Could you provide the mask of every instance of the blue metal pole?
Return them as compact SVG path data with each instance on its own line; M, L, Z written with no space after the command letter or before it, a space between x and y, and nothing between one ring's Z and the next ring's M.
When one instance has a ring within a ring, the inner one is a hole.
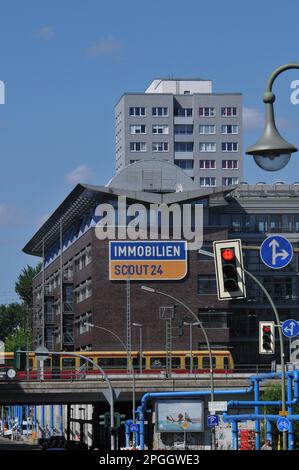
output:
M238 422L237 420L233 420L232 423L232 450L238 450Z
M53 435L54 427L54 405L50 405L50 433L51 437Z
M130 442L130 424L133 423L133 420L127 420L125 423L125 438L126 446L128 449Z
M28 421L29 415L29 407L27 404L25 409L26 417L26 425L27 435L28 437L29 425Z
M256 450L260 450L260 424L259 420L255 420L255 446ZM259 380L255 379L254 382L254 399L257 403L259 400ZM259 407L258 405L254 407L254 410L255 414L259 414Z
M45 409L44 405L41 405L41 425L42 437L45 437Z
M139 424L138 426L138 430L135 434L135 445L138 446L139 446Z
M294 425L292 421L290 421L289 429L288 434L288 450L294 450ZM291 403L292 401L292 377L288 375L287 390L288 402ZM288 414L291 415L293 414L293 408L290 404L290 406L288 406Z
M34 405L33 410L33 427L35 434L37 429L36 423L37 425L36 420L36 405Z
M10 431L11 427L11 406L8 406L8 419L7 417L8 421L8 428Z
M60 404L59 407L59 415L60 431L60 435L63 435L63 405Z
M141 406L137 408L137 412L139 413L140 431L140 450L144 450L145 443L144 440L144 416L143 407Z

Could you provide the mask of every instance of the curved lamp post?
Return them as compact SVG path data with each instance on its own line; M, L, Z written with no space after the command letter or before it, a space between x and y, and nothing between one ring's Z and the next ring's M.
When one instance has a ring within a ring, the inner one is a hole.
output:
M279 67L271 74L268 80L263 98L265 105L265 126L263 134L257 142L246 150L246 155L252 155L257 165L261 168L267 171L277 171L285 167L289 161L292 153L297 152L298 149L293 145L287 142L280 134L277 129L275 122L274 109L273 104L275 100L275 95L272 91L273 84L278 75L287 70L292 69L299 69L299 63L291 63Z
M184 308L195 318L196 322L200 327L203 333L207 346L209 358L210 376L210 396L211 402L214 402L214 375L213 366L212 353L208 336L206 331L201 321L188 305L179 299L169 294L159 290L152 288L148 286L142 285L141 289L148 292L164 296L170 299L179 304ZM212 442L212 450L216 449L215 429L213 426L211 430Z

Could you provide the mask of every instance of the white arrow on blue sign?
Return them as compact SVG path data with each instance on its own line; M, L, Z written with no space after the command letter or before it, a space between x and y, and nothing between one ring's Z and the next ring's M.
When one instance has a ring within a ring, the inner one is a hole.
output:
M207 421L207 423L209 427L218 426L219 424L219 419L218 415L209 415Z
M131 424L130 427L130 431L133 432L138 432L138 424Z
M282 417L277 420L277 427L279 431L284 432L289 430L290 424L290 422L287 418L283 417Z
M288 265L292 259L293 255L293 251L292 244L284 237L277 235L266 237L260 248L260 256L264 264L270 268L275 269L280 269Z
M297 336L299 333L299 324L296 320L292 319L287 319L289 320L284 321L281 327L282 329L283 334L287 337L291 338Z

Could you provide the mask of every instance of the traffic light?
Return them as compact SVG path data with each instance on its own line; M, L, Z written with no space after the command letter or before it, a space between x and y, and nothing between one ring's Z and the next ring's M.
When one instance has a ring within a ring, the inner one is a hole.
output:
M18 351L18 350L14 352L14 367L19 371L25 371L26 369L26 352Z
M110 412L107 412L102 415L99 416L100 420L100 424L104 426L106 428L110 428L111 426Z
M117 412L114 415L114 425L115 429L118 429L122 426L121 425L125 424L126 416L125 414L121 414Z
M227 240L225 241L217 241L213 242L214 255L217 286L218 300L241 299L246 297L245 277L244 273L242 251L241 240Z
M274 354L275 352L275 329L273 320L268 322L259 322L259 354Z

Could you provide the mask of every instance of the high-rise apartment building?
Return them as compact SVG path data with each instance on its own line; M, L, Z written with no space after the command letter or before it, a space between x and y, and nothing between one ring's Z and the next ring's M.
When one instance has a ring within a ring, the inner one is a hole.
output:
M125 93L120 99L115 108L116 152L116 173L120 171L126 166L140 160L160 160L175 164L186 172L194 181L197 187L228 186L238 184L243 178L242 141L242 95L238 93L212 93L212 81L195 78L193 79L157 79L153 81L144 93Z

